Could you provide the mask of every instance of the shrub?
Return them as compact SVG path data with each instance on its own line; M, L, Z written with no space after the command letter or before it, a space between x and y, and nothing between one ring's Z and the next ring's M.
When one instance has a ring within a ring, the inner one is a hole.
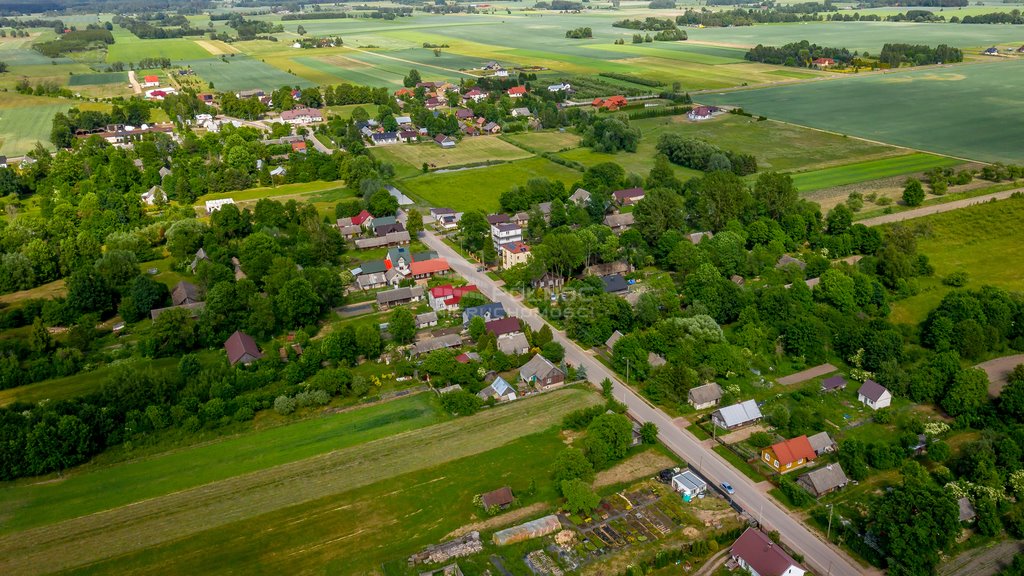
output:
M274 410L281 415L288 415L295 412L298 403L295 399L284 395L281 395L276 398L274 402Z

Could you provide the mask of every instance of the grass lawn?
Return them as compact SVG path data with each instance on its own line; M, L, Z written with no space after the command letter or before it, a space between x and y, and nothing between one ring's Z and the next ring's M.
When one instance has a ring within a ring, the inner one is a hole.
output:
M0 153L9 156L21 155L31 150L37 142L42 142L47 148L52 148L49 139L53 117L59 112L64 112L73 107L85 108L82 102L39 96L29 96L6 91L0 101ZM110 112L110 106L106 104L98 104L91 107Z
M1024 101L1006 96L1024 90L1024 60L1014 59L973 64L876 74L852 75L832 80L727 93L699 95L702 103L739 105L753 114L916 149L983 161L1020 162L1020 151L1006 143L1024 141L1024 123L1006 120L1024 115ZM909 26L905 29L926 29L954 33L971 26ZM799 25L795 28L807 30L843 25L834 23L826 26ZM983 33L996 32L996 27L986 26ZM780 26L756 26L748 28L776 29ZM991 45L993 37L982 42ZM911 41L910 37L901 37L901 41ZM881 47L872 47L873 54ZM853 45L842 44L853 50Z
M557 152L578 147L580 143L580 138L577 134L567 131L563 132L555 131L546 131L542 132L531 132L505 135L505 139L523 147L528 150L539 152Z
M713 450L725 459L730 465L755 482L765 481L765 477L758 473L754 467L724 446L720 445L715 445Z
M917 323L925 318L951 288L942 284L941 279L954 272L965 271L970 275L967 288L976 290L987 284L1016 292L1024 289L1024 267L1017 265L1013 255L1020 254L1020 248L1024 243L1024 230L1018 225L1024 218L1024 198L1011 198L1001 201L979 205L909 221L904 224L918 231L918 252L927 255L935 270L934 277L919 279L920 293L892 304L891 318L896 322Z
M792 174L793 180L798 190L805 193L816 190L857 183L924 171L937 167L957 166L964 162L953 158L922 153L913 153L873 160L869 160L811 171Z
M11 305L25 300L41 298L46 299L61 297L66 296L67 292L64 279L59 279L54 281L26 290L0 295L0 303L7 305Z
M439 537L468 520L452 511L469 509L472 493L508 482L500 476L514 471L520 481L545 478L551 457L538 457L536 437L529 436L556 426L568 411L600 402L600 398L590 390L564 389L429 426L438 418L434 407L422 406L395 410L392 403L373 408L385 413L352 412L298 423L82 474L82 480L21 486L0 495L4 510L19 509L17 516L5 518L6 535L0 539L0 563L10 572L25 570L50 571L86 566L95 573L134 572L130 566L158 566L164 572L172 562L194 563L193 552L213 563L225 562L266 570L270 563L288 563L288 571L297 571L297 562L346 561L346 572L364 573L382 561L382 546L405 550ZM481 463L444 466L464 458L485 458ZM62 522L50 522L103 509L101 513ZM472 490L455 497L446 486ZM483 465L491 450L496 467ZM201 548L182 555L180 546ZM390 506L401 508L396 514L387 513ZM549 446L562 445L556 435ZM93 564L111 558L113 564ZM31 525L36 529L11 532Z
M560 180L568 186L579 180L581 173L542 158L536 157L492 166L449 172L434 172L396 182L396 188L432 206L450 207L458 211L478 209L490 212L498 210L500 206L498 201L500 194L515 185L525 184L530 178L540 177Z
M197 199L195 207L204 207L205 201L214 199L227 198L232 198L238 203L254 202L263 198L270 198L283 201L293 198L297 200L303 196L310 196L310 200L317 202L336 202L353 194L352 192L346 192L340 181L331 182L319 181L305 183L284 184L271 187L260 187L239 191L210 194L205 195Z
M372 148L373 155L382 160L411 167L419 170L425 162L436 168L442 168L500 161L513 161L531 157L531 153L493 136L466 137L453 148L443 149L432 141L415 144L397 144Z

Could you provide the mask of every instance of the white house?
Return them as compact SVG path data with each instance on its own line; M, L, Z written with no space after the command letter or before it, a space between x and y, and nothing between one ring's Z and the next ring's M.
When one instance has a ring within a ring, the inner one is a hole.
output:
M293 125L304 125L316 122L321 122L323 118L321 111L317 109L304 107L283 111L280 116L282 122Z
M210 200L206 201L205 204L206 212L210 214L221 209L224 205L235 204L233 198L221 198L223 199Z
M671 478L671 485L674 490L680 493L686 502L705 493L707 489L707 484L691 470L687 469Z
M499 250L501 245L522 241L522 228L517 224L509 222L497 223L491 226L491 235L493 244L496 251Z
M723 391L719 384L715 383L710 383L692 388L688 392L688 402L697 410L702 410L714 406L718 404L723 395Z
M141 201L147 205L153 205L159 202L166 202L167 198L161 187L157 186L153 186L146 192L141 195Z
M858 391L858 400L875 411L876 410L889 407L892 399L891 394L885 387L872 380L868 379L863 384Z

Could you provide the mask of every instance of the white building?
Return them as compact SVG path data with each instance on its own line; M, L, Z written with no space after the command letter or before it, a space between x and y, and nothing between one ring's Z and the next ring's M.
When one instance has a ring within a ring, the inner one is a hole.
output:
M224 205L235 204L233 198L221 198L223 199L210 200L206 201L205 204L206 212L210 214L221 209Z
M491 235L493 244L496 251L499 250L501 245L522 241L522 228L517 224L509 222L499 223L491 225Z
M858 400L873 410L877 410L889 407L892 399L891 394L885 387L868 378L863 384L858 391Z

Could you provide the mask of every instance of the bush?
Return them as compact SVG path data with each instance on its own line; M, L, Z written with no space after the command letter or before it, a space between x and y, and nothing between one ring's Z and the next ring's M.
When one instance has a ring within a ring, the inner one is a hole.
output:
M950 274L942 281L945 285L953 287L963 287L968 283L969 275L966 271L958 271Z
M441 404L444 409L452 415L463 416L476 413L483 405L483 401L474 394L464 391L456 391L441 395Z
M773 438L770 433L761 431L751 434L747 441L752 447L760 449L768 447L772 444Z
M295 399L284 395L281 395L276 398L274 402L274 410L279 414L285 416L295 412L298 403Z

